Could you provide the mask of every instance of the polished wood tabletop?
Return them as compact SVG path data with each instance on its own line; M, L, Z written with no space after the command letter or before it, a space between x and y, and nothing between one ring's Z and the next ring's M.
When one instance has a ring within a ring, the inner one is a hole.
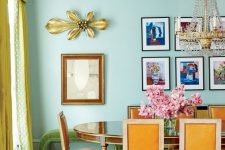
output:
M110 144L122 145L123 144L123 140L122 121L107 121L103 122L95 122L80 124L74 127L74 130L77 137L83 140L92 142L96 142L101 144L102 150L107 150L107 145ZM179 133L175 131L166 131L165 129L164 137L164 141L165 147L178 146L179 144ZM225 134L223 131L222 135L221 140L222 145L225 145Z

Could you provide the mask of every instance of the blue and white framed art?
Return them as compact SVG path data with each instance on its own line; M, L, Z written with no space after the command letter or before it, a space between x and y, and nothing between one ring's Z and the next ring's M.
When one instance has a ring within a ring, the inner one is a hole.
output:
M168 17L142 17L141 21L142 27L142 50L145 51L166 51L170 50L170 35L169 37L170 31L169 33L170 25L170 18Z

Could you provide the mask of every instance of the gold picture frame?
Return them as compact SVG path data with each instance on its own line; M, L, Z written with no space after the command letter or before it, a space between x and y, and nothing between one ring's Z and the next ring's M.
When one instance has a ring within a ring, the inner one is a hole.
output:
M104 96L104 54L62 54L61 57L61 85L61 93L62 97L61 104L103 104L105 103Z

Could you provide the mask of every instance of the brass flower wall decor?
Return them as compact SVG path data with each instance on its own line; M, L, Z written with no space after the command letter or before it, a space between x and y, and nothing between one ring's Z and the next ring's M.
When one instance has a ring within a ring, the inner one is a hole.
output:
M99 20L94 20L94 15L95 15L93 11L88 13L86 19L81 19L76 11L73 11L71 10L66 12L67 16L69 20L68 21L66 20L56 18L50 19L46 25L46 29L47 29L49 33L54 34L58 34L68 30L70 30L68 33L68 40L72 40L77 38L82 31L86 31L87 35L91 38L92 38L95 36L95 32L93 28L95 28L101 30L105 30L108 26L109 24L107 20L103 18L97 19Z

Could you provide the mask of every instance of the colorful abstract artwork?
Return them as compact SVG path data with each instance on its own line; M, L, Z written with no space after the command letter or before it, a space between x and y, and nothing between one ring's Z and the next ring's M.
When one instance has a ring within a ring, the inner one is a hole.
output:
M225 85L225 61L215 61L213 65L214 75L214 84L219 85Z
M168 50L170 49L169 40L169 18L167 17L156 18L152 17L148 17L146 18L142 18L142 45L143 51L147 51Z
M164 85L165 89L169 89L170 88L169 77L170 79L169 70L169 64L170 60L169 57L144 57L143 59L142 57L142 61L143 79L143 90L147 90L145 89L150 85L154 85L152 84L159 85Z
M198 70L199 62L189 61L184 61L180 62L180 76L181 84L188 85L199 85L199 75Z
M165 45L165 23L163 22L147 22L146 25L146 42L148 46L153 45Z
M199 90L204 89L204 80L203 61L204 58L202 57L176 57L176 75L177 85L182 84L186 85L185 86L185 89L190 90L194 90L198 89Z
M210 57L209 61L210 71L210 89L225 89L225 57Z

